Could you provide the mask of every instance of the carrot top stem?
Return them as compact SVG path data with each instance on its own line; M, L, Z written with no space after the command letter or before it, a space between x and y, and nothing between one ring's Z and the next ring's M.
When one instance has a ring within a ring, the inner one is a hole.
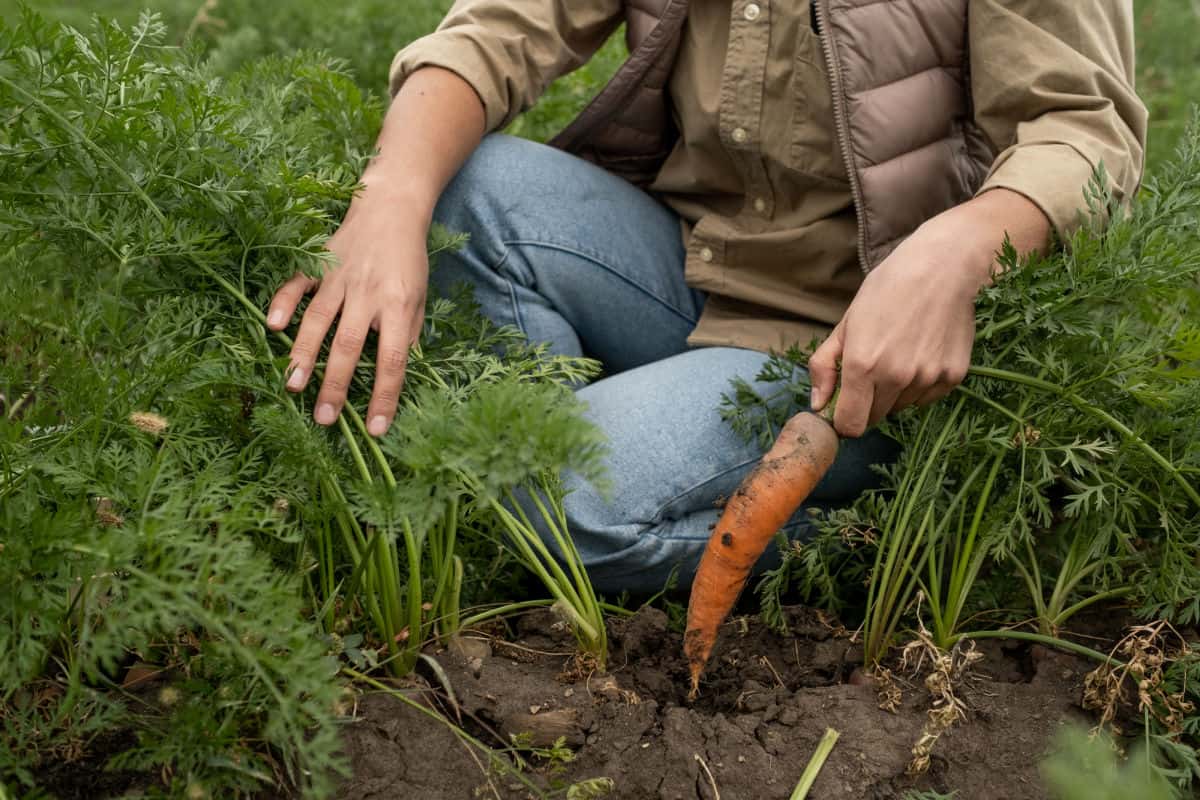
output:
M789 800L806 800L809 792L830 754L840 735L838 731L831 728L827 728L806 768Z
M837 403L840 395L840 385L835 385L833 393L830 399L820 411L815 413L832 426L834 421Z

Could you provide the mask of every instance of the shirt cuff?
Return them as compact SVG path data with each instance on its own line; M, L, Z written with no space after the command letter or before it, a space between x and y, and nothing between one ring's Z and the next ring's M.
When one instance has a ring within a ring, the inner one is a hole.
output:
M1094 167L1075 147L1060 143L1039 143L1014 146L1000 155L995 162L990 173L977 194L981 194L992 189L1003 188L1019 193L1035 204L1049 219L1061 241L1068 242L1073 234L1089 217L1084 192L1094 176Z
M414 41L395 55L390 69L389 82L390 93L394 97L409 77L418 70L427 67L438 67L456 74L474 89L484 107L487 133L502 129L518 115L520 109L511 107L506 94L497 84L493 67L472 37L453 31L439 31Z

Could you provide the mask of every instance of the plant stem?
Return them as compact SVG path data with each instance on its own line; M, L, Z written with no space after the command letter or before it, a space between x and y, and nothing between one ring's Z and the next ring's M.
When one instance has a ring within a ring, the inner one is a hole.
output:
M552 606L556 601L552 599L541 598L498 605L476 613L462 620L460 630L465 630L479 625L487 621L528 610L538 608L544 608ZM600 609L607 614L628 617L633 616L636 612L622 607L606 603L598 603Z
M1048 617L1040 568L1032 541L1026 537L1024 541L1026 553L1029 559L1028 568L1017 558L1013 557L1013 563L1021 574L1029 592L1039 621L1044 622ZM1050 631L1043 629L1043 633L1048 635Z
M832 751L839 737L839 732L831 728L827 728L789 800L806 800L811 788Z
M493 509L501 517L523 556L528 567L535 572L558 602L561 608L572 620L577 638L585 650L592 651L602 636L586 612L586 605L553 556L546 548L535 530L526 520L523 525L496 501L493 501ZM603 652L596 652L597 657Z
M1117 667L1125 667L1124 662L1082 645L1053 636L1013 630L993 630L961 633L952 638L954 642L964 639L981 639L994 638L1027 641L1064 650L1107 664Z
M960 549L956 546L947 596L947 607L938 610L942 617L939 646L944 646L945 640L953 634L982 563L983 551L977 559L975 549L980 528L1006 454L1002 452L996 455L979 497L965 541Z
M1095 603L1110 599L1128 596L1134 592L1135 586L1124 586L1105 591L1084 599L1064 610L1054 617L1052 624L1056 627L1061 627L1066 621L1079 612Z
M924 471L904 470L896 498L904 498L890 509L880 543L876 550L873 567L868 584L867 613L864 622L864 660L869 664L881 655L882 646L879 639L884 635L882 629L888 610L882 597L891 587L895 551L901 546L894 539L901 528L896 517L907 518L915 493L912 483L921 481L929 466L927 461ZM923 446L933 414L925 414L912 447L913 451Z
M346 442L352 459L364 482L369 484L374 482L373 477L366 463L361 450L354 439L353 435L345 418L340 416L338 419L338 425Z
M440 522L428 536L431 561L434 573L434 591L430 602L434 618L455 620L455 624L447 630L439 630L440 635L457 632L458 609L451 607L457 604L458 591L455 584L461 585L461 561L456 571L454 562L458 558L455 554L457 531L459 500L457 496L451 500L450 507ZM443 610L448 591L452 597L452 602Z
M455 555L452 558L450 593L445 605L445 614L439 613L439 618L447 620L443 635L456 635L462 630L460 606L461 602L461 591L464 575L464 565L461 556Z

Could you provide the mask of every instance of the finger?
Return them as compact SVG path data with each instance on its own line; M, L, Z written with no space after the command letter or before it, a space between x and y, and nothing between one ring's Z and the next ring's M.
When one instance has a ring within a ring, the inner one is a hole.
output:
M390 316L385 317L379 327L379 336L374 387L368 410L368 430L371 435L378 436L384 435L394 419L404 380L412 338L407 334L411 323L393 311Z
M897 413L917 404L924 396L939 385L938 376L920 372L916 376L905 389L901 391L888 413Z
M969 365L969 355L960 359L956 365L943 370L937 382L929 388L915 401L915 405L924 407L939 401L948 395L964 381L968 373Z
M835 430L844 438L857 438L866 432L874 402L874 385L865 371L848 365L844 361L841 377L841 390L838 398L834 421Z
M301 273L297 273L280 287L272 298L267 318L267 327L272 330L282 330L287 326L302 298L315 287L319 285L319 281Z
M922 384L914 381L911 385L901 392L888 413L898 413L916 404L932 387L927 384Z
M321 425L332 425L341 412L362 353L370 327L371 316L357 309L363 305L361 299L357 304L347 298L333 341L330 346L328 359L314 414L315 421Z
M425 301L423 297L419 302L412 317L412 326L410 330L408 341L409 346L419 341L423 332L423 328L425 319Z
M810 404L814 411L822 410L833 395L836 388L838 375L838 363L841 358L843 349L843 327L839 324L825 341L817 349L810 358L808 364L811 385Z
M343 303L344 289L340 282L326 279L305 311L291 351L291 361L286 387L289 391L298 392L304 389L312 372L326 336Z
M947 384L936 384L925 391L912 405L920 407L926 407L940 401L952 392L955 386Z
M874 390L874 395L868 422L868 427L873 427L885 418L894 409L901 394L907 387L884 381L875 383Z

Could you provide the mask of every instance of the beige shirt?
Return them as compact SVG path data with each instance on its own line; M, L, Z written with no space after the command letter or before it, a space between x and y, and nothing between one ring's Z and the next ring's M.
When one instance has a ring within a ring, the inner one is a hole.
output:
M681 216L687 248L686 280L710 296L690 343L780 349L824 335L842 316L864 277L856 251L856 220L846 168L836 135L830 86L820 39L812 27L810 1L704 0L692 4L669 89L681 137L650 190ZM1061 235L1069 235L1079 223L1083 188L1102 161L1119 196L1132 196L1140 178L1145 131L1144 110L1133 89L1132 3L1115 0L970 0L971 78L975 120L1000 154L981 191L1003 186L1027 196L1045 212ZM414 70L433 65L454 71L475 88L483 103L489 131L500 129L536 101L550 82L587 61L622 21L622 0L458 0L438 30L403 49L392 64L393 93Z

